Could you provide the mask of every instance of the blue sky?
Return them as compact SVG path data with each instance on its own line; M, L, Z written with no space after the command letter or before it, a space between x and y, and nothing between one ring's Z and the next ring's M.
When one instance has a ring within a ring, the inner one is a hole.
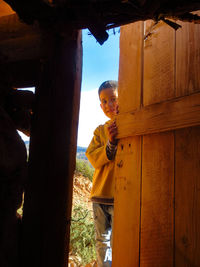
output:
M118 80L119 54L119 28L117 28L114 35L113 30L108 30L109 36L107 41L101 46L91 34L90 36L88 30L82 30L83 42L83 70L82 75L81 98L79 120L78 136L77 143L80 146L87 147L93 135L93 132L99 124L103 124L107 119L104 115L102 109L101 111L98 95L98 88L103 81L108 80ZM22 138L25 140L30 140L26 136L22 134Z
M101 46L92 35L88 35L89 31L87 30L83 30L83 60L82 87L82 91L86 91L91 90L98 87L103 81L111 79L114 80L118 80L118 74L119 52L119 28L115 29L115 34L113 34L113 30L108 30L109 36L107 41Z
M78 145L81 146L87 147L92 139L93 133L95 129L99 124L103 124L107 119L101 110L98 95L98 88L103 81L108 80L118 80L119 56L119 29L120 28L116 29L114 35L113 30L108 31L109 37L107 41L101 46L92 35L88 35L89 31L87 30L83 30L83 66L81 94L81 98L79 118L78 140L77 141Z

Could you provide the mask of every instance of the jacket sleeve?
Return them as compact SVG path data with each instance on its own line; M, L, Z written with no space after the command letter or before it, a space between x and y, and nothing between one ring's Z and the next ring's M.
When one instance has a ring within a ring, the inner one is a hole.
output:
M100 131L99 127L94 131L94 135L86 151L86 155L88 159L94 168L96 169L100 168L104 165L110 161L107 156L106 150L106 146L107 144L102 145L101 143L100 136Z

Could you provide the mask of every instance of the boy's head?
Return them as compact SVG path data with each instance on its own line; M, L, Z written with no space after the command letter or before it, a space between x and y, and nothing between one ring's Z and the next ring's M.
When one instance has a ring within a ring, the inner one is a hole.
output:
M118 85L117 81L109 80L111 81L107 81L103 82L99 88L98 92L100 100L100 105L104 113L108 118L113 119L116 114L117 114L118 110L118 91L117 89Z

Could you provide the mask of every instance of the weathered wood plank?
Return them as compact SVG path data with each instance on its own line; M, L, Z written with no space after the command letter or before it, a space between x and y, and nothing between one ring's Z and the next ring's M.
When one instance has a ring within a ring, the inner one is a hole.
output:
M114 229L113 260L112 265L115 267L131 267L139 265L139 250L140 214L140 192L141 162L141 137L134 137L120 140L117 153L115 170L116 176L115 209ZM143 54L143 22L138 22L122 28L120 36L120 52L119 81L119 108L122 113L139 108L142 104L142 90Z
M160 133L143 137L142 166L142 175L141 220L141 238L140 261L140 267L166 267L173 266L173 261L174 227L173 228L174 220L173 206L174 192L174 136L172 131L167 133Z
M119 66L119 107L120 113L126 112L134 109L138 108L138 102L140 105L141 98L142 66L142 59L143 61L142 55L143 51L142 47L143 43L143 22L136 22L138 23L131 24L120 29L120 50L123 51L120 55Z
M200 185L200 126L176 131L176 142L175 153L176 157L175 176L175 240L175 266L177 267L200 266L200 252L199 254L200 243L200 193L199 195Z
M175 31L170 27L162 22L160 22L154 29L150 29L154 22L148 20L145 24L145 35L149 32L150 34L144 42L144 98L144 106L170 99L175 96L174 80L175 54Z
M29 169L29 180L25 195L23 223L22 254L22 266L37 267L41 266L46 267L63 267L67 266L69 243L69 233L71 214L73 176L75 165L79 108L82 59L81 34L76 31L70 30L64 36L57 34L50 34L46 42L46 48L48 57L42 66L40 80L37 85L36 90L36 100L31 135Z
M176 96L182 96L196 92L200 90L200 60L200 25L198 24L183 22L178 21L178 23L183 26L176 33ZM194 12L200 15L200 10L199 12Z
M119 114L117 117L118 133L119 131L118 137L123 138L129 136L140 135L176 129L192 126L199 125L200 123L200 92L192 95L187 96L173 99L168 101L147 106L139 110L123 114Z
M128 267L139 266L139 243L140 221L140 187L141 165L141 137L134 137L132 138L121 139L118 145L118 148L116 160L116 167L115 171L116 175L115 206L114 213L114 222L113 259L112 266L117 267Z

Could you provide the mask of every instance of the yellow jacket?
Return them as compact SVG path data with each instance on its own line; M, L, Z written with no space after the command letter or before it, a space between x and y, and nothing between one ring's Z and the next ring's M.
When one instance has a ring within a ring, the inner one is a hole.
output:
M90 143L86 151L86 155L92 165L95 169L93 180L93 184L90 196L92 201L101 203L106 204L112 204L114 200L114 160L108 160L106 152L106 147L108 140L107 133L107 129L109 121L102 125L99 126L95 129L93 138Z

